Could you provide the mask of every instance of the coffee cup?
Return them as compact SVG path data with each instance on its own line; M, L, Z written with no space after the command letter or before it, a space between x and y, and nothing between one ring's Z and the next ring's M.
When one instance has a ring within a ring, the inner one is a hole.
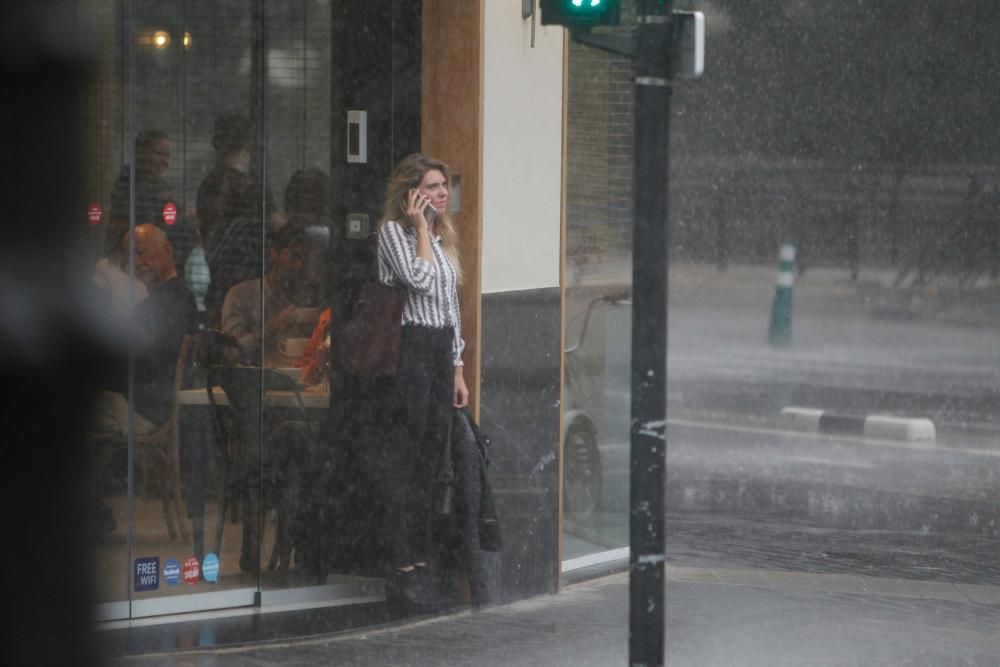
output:
M304 353L310 341L310 338L286 338L279 341L278 345L278 349L281 354L287 357L294 358L301 357Z

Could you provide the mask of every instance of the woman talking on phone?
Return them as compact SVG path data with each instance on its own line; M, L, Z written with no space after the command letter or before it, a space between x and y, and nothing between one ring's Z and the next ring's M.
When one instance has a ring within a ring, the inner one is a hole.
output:
M378 265L380 282L407 290L402 319L400 366L390 416L392 438L386 445L384 478L386 485L388 543L395 570L387 588L389 599L413 612L432 611L444 603L428 569L425 548L430 504L429 491L433 463L444 442L454 408L468 405L468 393L463 374L461 326L457 288L462 276L456 230L449 216L448 168L442 162L417 153L404 158L396 167L387 186L383 211L378 228Z

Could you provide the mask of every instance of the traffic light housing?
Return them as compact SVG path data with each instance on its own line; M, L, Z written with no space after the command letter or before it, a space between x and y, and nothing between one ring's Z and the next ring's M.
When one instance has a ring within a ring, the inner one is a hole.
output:
M615 26L619 24L620 14L620 0L541 0L541 24L546 25L560 25L573 29L588 29L595 26Z

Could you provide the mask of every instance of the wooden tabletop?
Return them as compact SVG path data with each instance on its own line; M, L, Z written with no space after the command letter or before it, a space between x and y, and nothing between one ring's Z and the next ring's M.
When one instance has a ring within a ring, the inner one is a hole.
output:
M300 393L305 409L329 409L329 390L324 386L320 385L306 386ZM210 405L206 388L201 387L182 390L179 393L179 404L189 406L206 406ZM270 391L265 394L269 405L276 407L298 407L293 391ZM213 390L213 397L218 405L228 405L228 399L221 387L215 386Z

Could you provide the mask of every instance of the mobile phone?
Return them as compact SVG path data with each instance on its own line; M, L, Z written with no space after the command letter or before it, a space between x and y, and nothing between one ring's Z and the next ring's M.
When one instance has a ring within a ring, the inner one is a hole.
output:
M425 218L430 225L434 220L438 212L436 208L429 202L428 202L423 211ZM406 208L403 202L400 205L400 210L406 215Z

